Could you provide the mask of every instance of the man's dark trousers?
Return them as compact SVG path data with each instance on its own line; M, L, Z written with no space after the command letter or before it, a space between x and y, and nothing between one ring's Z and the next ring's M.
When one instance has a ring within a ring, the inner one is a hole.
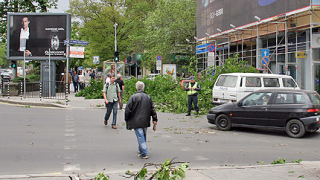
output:
M194 105L195 111L197 111L198 113L199 109L198 103L198 99L197 95L189 95L188 98L188 112L191 112L192 108L192 102Z
M105 120L108 121L111 113L112 110L113 112L113 118L112 125L116 125L116 122L117 118L116 120L117 112L118 102L116 101L112 102L108 102L110 103L106 104L107 111L105 115Z

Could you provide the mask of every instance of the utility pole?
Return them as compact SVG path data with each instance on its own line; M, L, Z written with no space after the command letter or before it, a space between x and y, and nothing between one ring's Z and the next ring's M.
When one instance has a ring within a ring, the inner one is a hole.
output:
M117 52L117 33L116 32L118 23L117 25L116 21L114 25L115 29L115 51L113 52ZM117 61L113 60L115 61L115 79L117 75Z

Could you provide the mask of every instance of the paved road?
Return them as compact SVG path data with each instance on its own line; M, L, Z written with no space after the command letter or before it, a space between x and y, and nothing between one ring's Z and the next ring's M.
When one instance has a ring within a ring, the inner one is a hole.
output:
M104 109L77 109L67 108L61 109L55 108L29 107L0 103L1 112L0 117L0 175L34 173L32 174L55 173L81 173L116 172L123 173L127 170L139 170L145 162L151 162L162 163L168 158L178 157L178 161L189 161L192 168L206 168L214 166L257 165L257 161L269 164L280 157L290 162L299 159L306 161L320 161L319 150L319 143L320 132L309 134L300 139L288 138L284 131L238 128L232 131L224 132L215 129L214 125L208 124L205 116L197 117L187 117L182 114L159 113L159 124L158 129L155 133L149 129L148 136L148 145L150 156L148 160L137 159L137 144L134 132L126 130L123 118L123 111L119 111L118 120L118 130L112 130L110 126L103 126Z

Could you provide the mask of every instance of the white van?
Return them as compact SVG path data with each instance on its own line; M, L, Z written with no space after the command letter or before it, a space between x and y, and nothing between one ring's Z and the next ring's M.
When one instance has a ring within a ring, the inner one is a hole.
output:
M213 92L212 90L213 98L212 104L222 104L230 102L235 102L241 99L248 94L254 91L262 89L273 89L277 88L286 89L300 89L295 81L291 76L274 74L249 73L229 73L227 74L221 74L218 78L213 87Z

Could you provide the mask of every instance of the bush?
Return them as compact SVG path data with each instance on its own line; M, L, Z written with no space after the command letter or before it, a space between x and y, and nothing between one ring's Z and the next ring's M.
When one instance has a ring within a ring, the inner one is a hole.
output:
M40 75L38 74L29 74L31 75L26 75L26 81L29 82L40 81ZM24 78L22 77L18 77L14 79L13 82L20 82L24 80Z
M134 78L126 80L125 85L124 102L128 101L129 97L137 92L135 85L137 81L142 81L145 85L145 90L144 92L150 95L155 105L157 111L166 112L180 113L184 113L188 111L188 97L187 93L184 89L180 84L181 79L179 77L177 81L173 80L171 76L167 75L161 75L156 77L153 81L145 78L141 79L136 79ZM208 79L199 82L201 87L201 91L199 93L198 98L198 102L200 109L199 114L206 114L211 107L212 107L211 102L213 82Z
M85 97L85 99L103 99L103 95L102 91L103 87L103 81L104 80L100 79L97 81L96 81L92 79L90 81L90 86L84 88L84 90L81 90L74 96L79 97Z
M168 75L159 75L161 76L156 76L154 80L147 79L145 78L141 79L137 79L133 77L125 81L125 90L123 100L125 104L128 101L129 97L137 92L136 89L136 81L142 81L145 85L145 90L144 92L150 95L155 105L157 111L163 112L176 113L184 113L188 111L188 98L187 93L181 85L180 86L181 79L177 77L177 80L172 79L172 76ZM199 114L207 114L210 109L215 106L211 104L212 100L212 89L215 82L218 76L223 73L240 72L248 73L251 72L258 72L254 67L248 66L248 62L244 61L238 60L238 54L234 58L230 58L226 60L222 66L217 66L214 70L215 72L213 77L212 75L213 69L212 67L205 71L199 72L202 74L200 80L197 80L198 76L195 76L196 80L201 86L201 90L198 94L198 104L200 109ZM90 86L79 92L76 96L83 96L87 99L92 99L103 98L102 91L102 80L95 82L94 80L90 82ZM195 60L190 62L189 66L183 68L188 68L188 72L190 72L194 75L200 73L195 71L197 68L197 61Z

